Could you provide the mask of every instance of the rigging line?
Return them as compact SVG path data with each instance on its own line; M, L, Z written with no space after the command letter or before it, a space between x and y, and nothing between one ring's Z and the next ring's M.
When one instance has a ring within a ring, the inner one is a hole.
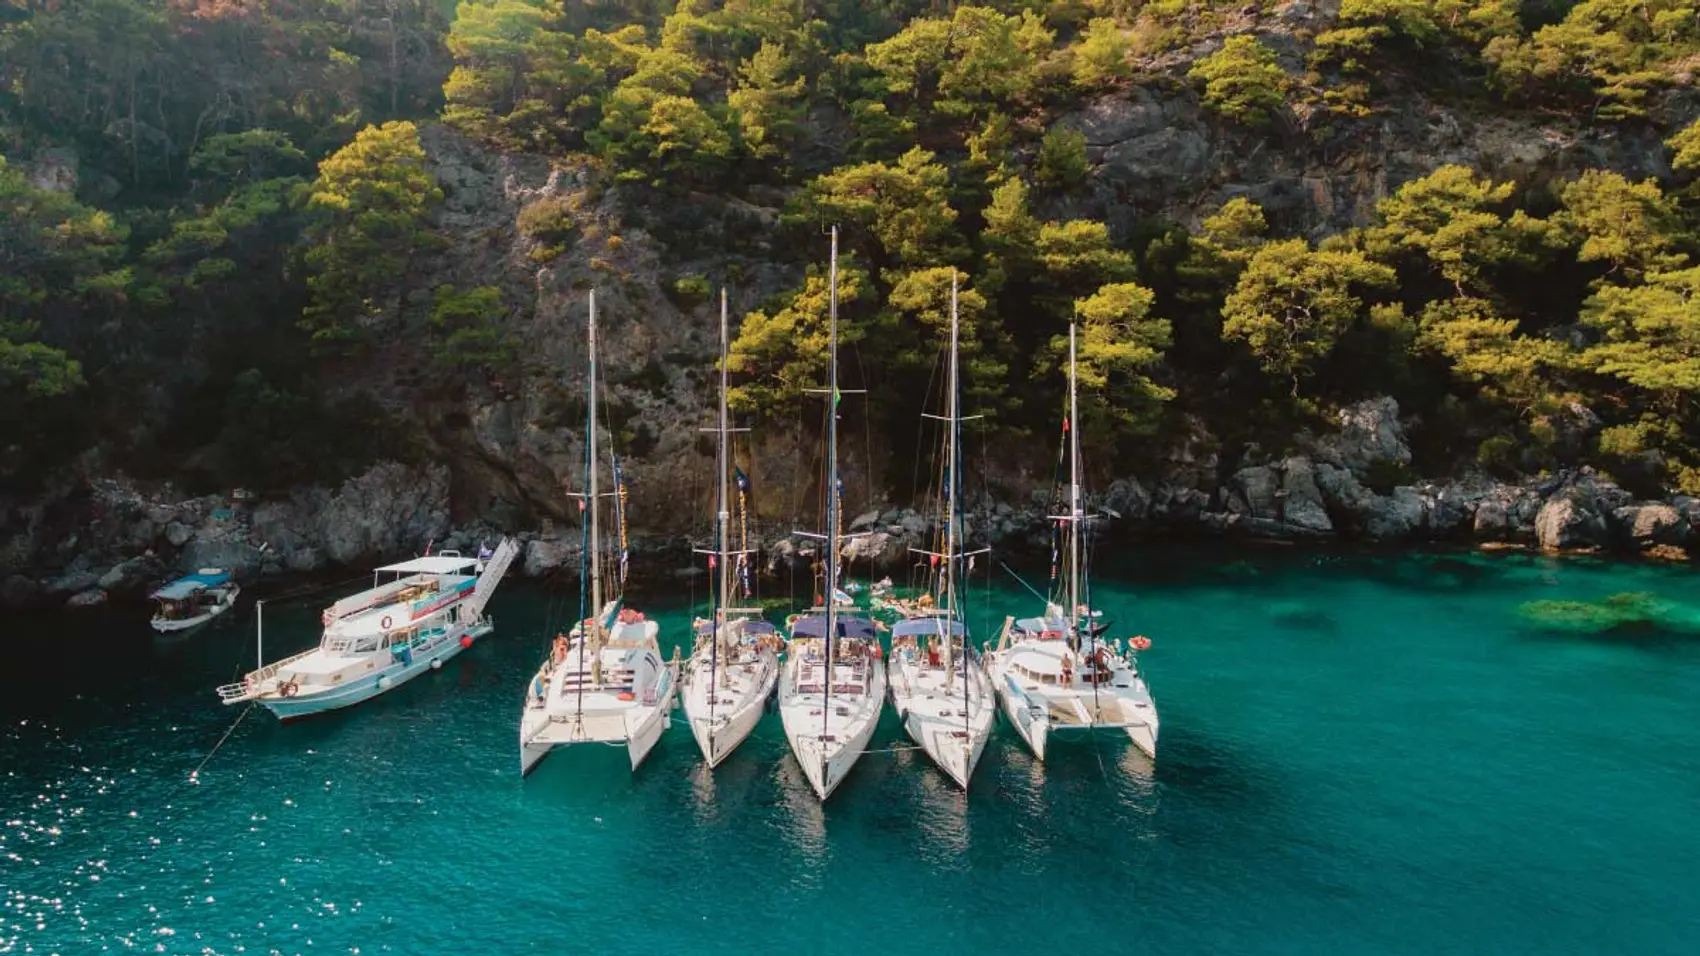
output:
M1049 601L1048 596L1040 592L1027 582L1006 563L1000 558L997 563L1021 584L1025 588L1036 597L1043 601Z
M189 775L188 779L192 782L198 782L198 774L215 755L245 718L257 704L251 701L226 731L214 747Z

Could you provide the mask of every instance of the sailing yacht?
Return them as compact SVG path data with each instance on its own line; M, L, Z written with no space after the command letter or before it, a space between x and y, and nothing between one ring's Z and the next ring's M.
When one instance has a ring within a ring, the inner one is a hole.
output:
M588 489L579 506L587 515L585 526L585 561L581 562L581 620L566 634L558 635L527 689L522 709L519 736L521 773L528 773L556 747L592 743L626 747L633 770L638 768L667 727L675 693L675 666L663 660L657 641L658 624L624 605L620 594L605 602L601 544L597 414L597 353L595 296L592 290L589 301L589 360L585 470ZM613 461L615 515L622 549L616 581L623 588L626 568L623 500L618 463ZM585 597L594 613L586 616Z
M323 634L317 647L264 665L263 642L257 635L258 668L242 680L216 689L225 705L255 701L285 721L351 706L381 694L442 665L494 629L483 610L519 549L518 542L505 537L487 561L446 551L375 569L373 587L336 601L322 613Z
M825 492L825 534L808 536L824 541L824 606L791 618L789 644L779 686L780 714L791 749L816 795L823 801L832 794L864 752L878 722L886 690L886 669L874 623L860 611L842 607L835 597L839 592L840 511L837 437L838 369L837 340L837 227L831 231L829 342Z
M1067 572L1039 618L1006 619L995 650L987 656L987 670L1006 716L1036 757L1043 761L1050 735L1105 730L1123 730L1140 750L1154 758L1159 726L1157 709L1132 652L1145 641L1137 637L1128 651L1102 640L1101 612L1091 609L1082 548L1083 530L1090 517L1083 512L1080 468L1075 326L1071 323L1069 342L1069 405L1064 427L1069 467L1068 514L1053 516L1066 540L1063 556Z
M730 495L732 462L729 448L728 383L729 332L725 289L721 292L719 417L718 422L716 533L715 549L709 551L711 567L718 568L711 620L699 624L695 646L681 682L683 706L687 721L709 767L713 768L747 738L773 694L778 679L777 630L761 618L761 609L732 607L734 563L742 578L750 572L748 532L741 533L738 549L729 548L732 512ZM740 506L740 514L747 517L747 510Z
M943 522L940 551L921 551L936 570L937 598L916 605L893 629L889 673L891 699L909 737L965 791L989 736L995 713L994 696L982 666L968 642L968 631L962 615L959 575L966 560L960 514L960 387L958 345L957 282L953 271L950 350L944 423L946 436L941 479Z

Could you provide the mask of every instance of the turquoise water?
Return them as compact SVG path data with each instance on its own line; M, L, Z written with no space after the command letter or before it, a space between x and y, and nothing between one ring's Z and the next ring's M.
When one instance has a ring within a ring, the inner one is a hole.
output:
M1099 577L1098 604L1156 644L1143 658L1164 716L1160 759L1153 765L1122 742L1062 747L1041 767L1001 725L965 799L914 753L871 753L824 809L790 762L776 716L712 776L703 772L688 733L677 724L635 777L617 749L555 756L523 784L517 774L517 714L523 683L542 653L551 600L539 589L507 584L494 603L498 632L447 667L355 710L285 727L257 710L236 728L193 786L186 779L236 717L210 693L253 655L249 621L175 640L152 639L141 613L108 611L9 621L0 666L0 953L844 953L1028 952L1185 953L1700 953L1700 638L1645 627L1599 635L1539 631L1515 613L1520 602L1641 591L1700 604L1688 570L1518 557L1157 549L1129 554ZM311 643L324 597L268 609L268 657ZM1005 613L1032 607L1004 575L971 603L979 636ZM662 574L634 600L668 622L683 623L688 585ZM902 732L888 714L875 746L899 745Z

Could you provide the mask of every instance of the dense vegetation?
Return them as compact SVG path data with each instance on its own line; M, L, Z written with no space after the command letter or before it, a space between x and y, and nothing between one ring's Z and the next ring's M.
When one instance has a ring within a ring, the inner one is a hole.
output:
M316 476L314 463L272 468L250 449L311 441L340 450L317 465L352 462L381 449L335 435L386 435L372 400L329 397L316 383L370 351L370 324L397 309L409 261L446 243L429 225L438 200L415 124L434 117L483 143L591 165L663 242L699 252L712 196L785 205L772 243L804 278L743 320L733 353L746 409L790 421L821 374L827 296L822 223L843 227L840 299L876 425L902 437L923 405L956 271L972 404L1001 438L1053 429L1065 330L1078 319L1088 408L1082 424L1102 464L1137 472L1160 445L1202 418L1234 459L1248 442L1272 451L1342 402L1389 391L1422 420L1419 468L1442 472L1473 464L1509 475L1587 461L1642 487L1700 491L1700 217L1689 177L1700 169L1700 131L1682 93L1700 43L1695 10L1672 0L1346 0L1329 30L1274 37L1242 3L1115 0L946 4L906 0L466 0L453 10L409 0L0 0L0 151L16 159L0 173L0 378L5 475L17 480L140 421L134 388L192 352L205 367L168 428L143 429L129 452L181 453L212 440L208 474L266 485ZM1234 141L1280 147L1390 109L1413 90L1469 110L1544 113L1669 137L1672 178L1639 183L1600 169L1563 181L1514 182L1453 165L1398 187L1367 226L1318 241L1285 233L1252 201L1231 200L1194 229L1152 220L1125 235L1077 212L1092 166L1084 136L1056 120L1086 101L1139 86L1190 89ZM461 370L513 362L496 289L440 287L428 297L432 361ZM68 145L82 158L82 201L30 186L15 162ZM543 262L580 240L568 208L530 206L519 224ZM725 275L667 277L668 295L687 308L705 301L746 249L727 247Z

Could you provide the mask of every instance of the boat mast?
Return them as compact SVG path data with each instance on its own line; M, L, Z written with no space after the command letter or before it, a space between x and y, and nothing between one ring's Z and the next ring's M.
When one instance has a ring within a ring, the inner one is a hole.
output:
M593 670L600 671L600 653L603 629L600 616L603 608L599 528L599 492L597 458L597 404L596 319L595 292L591 290L589 296L588 352L589 356L587 453L589 526L590 532L590 569L592 598L590 615L593 621L590 637L596 656L593 662Z
M256 650L257 668L264 669L263 646L263 606L265 602L264 599L256 601Z
M718 589L716 593L713 626L711 658L711 688L718 685L718 654L726 621L726 611L731 578L728 557L729 518L729 500L728 395L729 336L727 294L724 286L721 291L720 332L720 380L717 463L717 509L716 544L718 568ZM710 712L712 716L718 694L710 691Z
M838 373L837 274L838 228L834 225L831 229L829 277L829 345L827 446L827 486L825 595L827 604L824 693L822 711L822 740L828 735L828 716L832 710L830 701L835 675L835 660L837 617L838 506L837 501L838 464L837 433Z
M1079 539L1082 516L1080 496L1079 452L1079 431L1076 370L1076 325L1071 321L1069 335L1069 403L1068 420L1070 465L1069 594L1069 615L1074 624L1071 636L1077 651L1079 647L1079 628L1080 556Z
M951 637L957 615L956 572L958 521L957 509L959 420L958 313L958 274L953 267L951 294L951 329L946 412L948 428L948 449L944 492L946 497L946 532L944 544L945 603L946 615L943 659L947 674L953 672L953 644Z

